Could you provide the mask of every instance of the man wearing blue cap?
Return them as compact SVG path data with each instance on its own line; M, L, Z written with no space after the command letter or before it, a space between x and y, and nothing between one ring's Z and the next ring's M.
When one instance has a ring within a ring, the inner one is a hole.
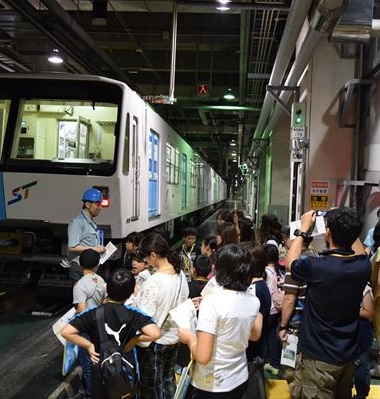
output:
M103 233L94 221L94 218L99 215L101 208L102 194L98 189L92 188L88 188L84 193L82 197L83 204L81 212L70 221L68 227L68 256L70 263L70 267L69 276L74 283L82 277L82 270L79 264L79 255L85 250L90 248L101 254L105 252L105 248L103 245Z

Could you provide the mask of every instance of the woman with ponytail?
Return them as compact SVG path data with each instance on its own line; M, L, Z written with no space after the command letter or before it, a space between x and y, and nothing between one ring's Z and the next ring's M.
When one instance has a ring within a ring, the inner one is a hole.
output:
M174 370L178 348L178 330L169 315L170 311L188 298L189 292L186 278L180 267L180 259L175 253L171 251L166 240L159 233L150 233L142 239L139 245L139 256L143 257L146 262L155 269L155 273L144 282L136 298L137 307L153 318L161 328L161 338L145 347L138 347L138 353L142 386L141 399L156 399L173 398L176 387L174 376Z

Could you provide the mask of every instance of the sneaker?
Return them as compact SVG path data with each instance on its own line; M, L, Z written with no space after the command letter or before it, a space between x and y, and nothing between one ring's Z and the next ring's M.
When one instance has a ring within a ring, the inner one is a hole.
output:
M274 367L269 363L266 363L264 366L264 370L268 371L272 374L276 376L279 374L279 369Z

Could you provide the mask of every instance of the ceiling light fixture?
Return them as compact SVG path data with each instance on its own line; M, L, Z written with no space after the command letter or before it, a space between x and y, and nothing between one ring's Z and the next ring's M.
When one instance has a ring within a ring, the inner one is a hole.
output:
M49 55L48 60L48 61L52 63L57 64L63 63L63 58L61 57L58 49L53 49L52 53Z
M222 5L215 8L220 11L226 11L231 10L229 9L231 8L226 5L231 1L229 0L219 0L219 3Z
M233 100L235 99L235 95L234 95L232 90L230 87L227 91L227 92L223 97L224 99L229 100Z

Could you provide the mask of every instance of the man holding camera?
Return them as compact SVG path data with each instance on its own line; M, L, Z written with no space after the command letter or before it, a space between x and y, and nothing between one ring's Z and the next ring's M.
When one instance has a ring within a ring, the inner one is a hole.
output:
M362 228L362 224L354 209L344 207L331 210L326 216L326 229L325 238L328 249L318 257L309 257L301 256L303 241L308 239L308 232L313 230L316 218L316 211L310 211L301 216L301 228L296 232L287 256L286 266L294 280L307 282L307 293L299 341L299 352L295 373L295 381L290 384L292 398L350 399L357 352L359 312L365 286L371 275L371 268L363 246L358 238Z

